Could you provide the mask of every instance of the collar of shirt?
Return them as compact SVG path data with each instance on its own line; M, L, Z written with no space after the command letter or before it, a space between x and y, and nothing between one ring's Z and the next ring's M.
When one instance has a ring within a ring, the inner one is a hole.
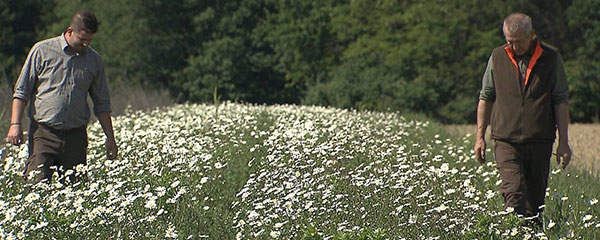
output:
M60 44L62 48L63 52L64 52L69 55L77 55L84 54L87 52L87 48L81 53L79 53L75 51L71 48L66 40L66 35L65 37L66 32L64 32L60 35L63 37L59 38Z

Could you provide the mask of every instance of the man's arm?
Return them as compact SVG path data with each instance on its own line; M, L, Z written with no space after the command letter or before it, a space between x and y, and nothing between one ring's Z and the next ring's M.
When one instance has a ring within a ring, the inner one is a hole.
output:
M562 165L563 170L569 164L571 160L572 154L568 141L569 141L568 134L569 114L569 110L568 103L562 103L554 105L554 113L557 124L559 137L558 145L556 154L557 156L557 160L558 164Z
M34 91L38 78L38 74L41 69L40 62L42 62L42 55L37 43L30 51L24 64L21 70L21 72L15 84L11 113L11 125L10 125L6 140L13 145L20 145L23 141L23 133L21 123L21 119L28 100L31 99L31 95Z
M116 157L118 153L118 148L115 141L114 134L110 112L102 112L97 114L97 116L100 123L107 138L106 141L107 159L111 160L116 158Z
M11 116L10 125L6 140L10 143L14 145L20 145L23 141L23 133L21 124L21 120L25 107L27 103L26 101L19 98L13 98Z
M480 163L484 163L486 161L485 157L486 145L485 136L487 128L490 122L492 107L493 109L493 102L488 101L484 100L480 100L478 104L477 113L477 129L476 140L474 148L474 153L475 151L476 158Z

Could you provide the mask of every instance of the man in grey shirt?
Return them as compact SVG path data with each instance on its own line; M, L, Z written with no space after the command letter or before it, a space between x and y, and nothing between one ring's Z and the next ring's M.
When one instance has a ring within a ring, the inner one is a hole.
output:
M68 170L80 164L86 164L87 142L86 128L91 114L86 101L88 92L94 104L94 112L97 116L107 138L106 142L107 158L113 160L117 155L118 150L113 132L109 94L102 60L99 54L89 46L98 28L98 21L91 11L79 11L72 18L69 26L64 33L59 36L36 43L29 53L16 84L13 98L10 128L7 137L9 143L19 146L23 141L23 134L21 120L25 107L29 102L28 115L31 121L29 137L29 157L26 165L25 176L28 181L33 183L50 179L56 167L60 176Z

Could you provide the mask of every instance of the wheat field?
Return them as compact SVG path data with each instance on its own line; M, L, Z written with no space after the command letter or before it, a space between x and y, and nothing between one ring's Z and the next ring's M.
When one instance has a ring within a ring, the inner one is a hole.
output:
M588 172L595 176L600 176L600 124L569 124L569 143L573 153L573 157L570 166L583 171ZM459 136L470 134L474 141L476 130L476 125L446 125L445 128L449 133ZM488 139L488 146L492 146L489 140L490 138L489 127L486 139Z

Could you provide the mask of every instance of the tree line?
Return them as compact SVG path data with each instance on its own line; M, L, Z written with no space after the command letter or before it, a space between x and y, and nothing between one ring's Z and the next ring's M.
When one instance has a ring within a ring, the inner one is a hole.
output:
M501 26L503 18L514 11L530 15L539 38L559 48L566 66L570 89L571 120L579 122L597 122L600 118L600 21L600 0L527 0L523 1L479 0L322 0L316 1L294 0L130 0L5 0L0 2L0 76L9 86L14 84L29 49L36 41L59 35L68 25L71 15L79 9L93 10L101 23L92 45L103 57L107 76L111 84L140 84L147 87L166 88L178 102L209 102L215 99L267 104L284 103L324 105L365 110L412 112L422 113L446 123L475 123L476 107L481 80L491 49L504 43Z

